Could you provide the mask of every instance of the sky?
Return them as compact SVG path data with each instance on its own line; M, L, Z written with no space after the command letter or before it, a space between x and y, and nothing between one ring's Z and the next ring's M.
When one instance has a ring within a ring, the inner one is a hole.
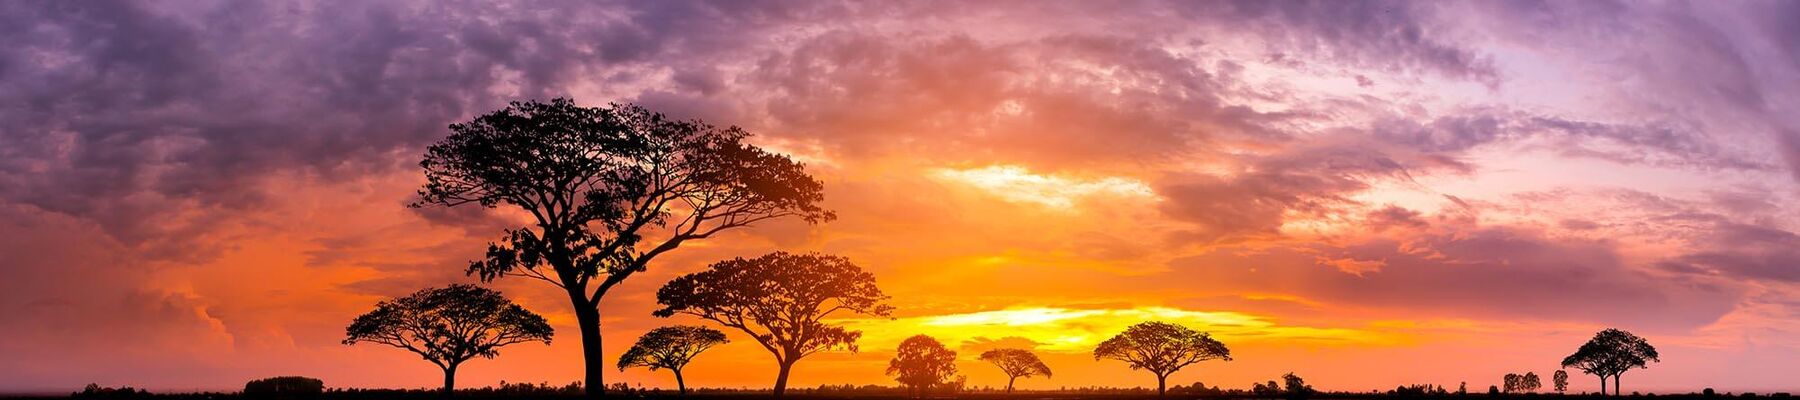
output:
M1152 375L1091 357L1092 346L1134 323L1158 319L1213 333L1235 357L1184 368L1170 383L1242 388L1294 371L1319 389L1360 391L1426 383L1483 390L1509 373L1548 374L1595 331L1626 328L1658 347L1663 361L1624 376L1625 391L1793 391L1800 345L1800 99L1800 1L1020 2L515 2L0 2L0 195L0 392L72 391L90 382L165 391L238 389L246 380L279 375L316 376L332 387L430 387L442 382L437 368L398 348L341 344L347 323L380 301L427 287L477 282L462 270L521 215L475 207L407 209L425 178L416 163L449 126L520 100L569 97L589 107L619 102L751 131L753 143L805 163L839 219L821 225L776 220L682 247L615 289L602 304L605 352L614 358L645 330L700 319L652 317L657 287L718 260L782 250L841 254L873 274L896 308L893 320L844 315L832 321L864 331L859 351L818 354L798 363L790 386L894 383L881 373L901 338L929 333L960 353L958 367L973 386L1004 386L999 370L974 359L984 349L1023 346L1041 354L1056 376L1019 380L1019 387L1155 386ZM519 344L462 366L459 386L579 380L580 343L568 300L542 281L504 278L489 285L548 318L559 334L552 344ZM768 387L777 371L772 356L735 331L731 343L705 353L685 372L690 386ZM608 382L671 388L668 372L635 369L607 374ZM1599 380L1572 370L1572 391L1595 391Z

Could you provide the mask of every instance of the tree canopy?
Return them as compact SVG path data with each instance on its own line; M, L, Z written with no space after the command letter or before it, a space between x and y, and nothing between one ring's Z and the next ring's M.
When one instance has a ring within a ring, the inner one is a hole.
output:
M1123 332L1099 344L1093 353L1095 359L1113 359L1126 362L1132 370L1149 370L1157 376L1159 385L1158 394L1166 393L1166 380L1168 376L1186 366L1212 359L1231 360L1229 349L1222 343L1211 338L1209 333L1195 331L1180 325L1151 321L1130 326Z
M522 342L538 342L549 343L554 332L544 318L508 300L499 292L471 285L459 284L441 288L428 288L398 299L378 303L375 310L358 317L347 327L345 345L363 342L378 343L412 351L441 368L445 374L445 393L453 391L456 368L462 363L476 357L494 358L501 347Z
M617 366L621 371L630 367L647 367L653 371L659 369L669 369L675 374L680 392L686 394L685 383L682 373L683 368L699 354L715 346L729 342L723 333L711 328L695 326L669 326L654 329L641 336L633 346L620 356Z
M795 217L814 224L835 218L833 213L818 206L823 198L823 184L805 173L802 164L744 142L751 134L737 127L719 128L697 120L676 120L634 105L579 107L573 100L560 98L547 102L513 102L507 107L449 127L452 134L429 147L420 163L427 179L414 206L507 205L530 215L532 225L506 230L501 240L491 243L483 259L471 262L466 272L487 281L506 276L521 276L543 281L567 291L581 330L589 396L601 396L603 364L597 307L605 294L657 258L689 241L705 239L725 231L776 218Z
M1606 378L1611 377L1614 383L1614 395L1618 394L1622 374L1634 368L1647 368L1648 362L1660 362L1657 350L1647 340L1622 330L1610 328L1599 332L1591 339L1578 348L1576 352L1566 357L1561 364L1564 368L1574 368L1589 374L1599 376L1602 382L1601 390L1604 395Z
M915 335L902 341L898 347L896 357L890 361L886 373L905 385L915 394L922 394L931 388L943 385L956 375L957 370L954 364L957 354L932 337L924 335Z
M1020 349L993 349L981 353L978 359L994 364L1004 372L1009 378L1007 388L1008 393L1012 392L1016 378L1037 376L1050 377L1052 373L1051 369L1034 353L1028 350Z
M783 394L792 364L809 355L836 349L857 350L856 341L862 333L823 323L824 317L843 312L887 317L893 308L883 302L888 298L878 287L873 274L866 272L846 258L820 254L795 254L776 252L752 259L738 258L713 263L705 270L675 278L657 292L658 303L664 306L653 314L662 317L685 314L707 319L747 333L774 356L780 367L775 388L775 395Z

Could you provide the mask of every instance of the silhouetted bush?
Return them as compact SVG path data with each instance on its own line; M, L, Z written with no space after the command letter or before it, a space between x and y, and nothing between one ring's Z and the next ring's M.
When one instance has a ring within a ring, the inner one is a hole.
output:
M245 385L243 393L246 397L268 398L272 397L295 398L305 398L316 397L324 392L324 386L322 381L318 379L299 376L281 376L249 381Z
M83 391L72 393L71 397L75 398L92 399L121 399L148 398L152 395L143 389L135 389L129 386L125 386L117 388L107 388L94 383L91 383L85 387Z

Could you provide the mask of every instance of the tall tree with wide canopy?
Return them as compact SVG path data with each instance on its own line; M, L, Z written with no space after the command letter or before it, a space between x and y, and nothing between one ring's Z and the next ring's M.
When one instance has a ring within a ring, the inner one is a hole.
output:
M415 206L506 205L529 215L531 225L507 230L502 238L488 247L485 258L471 263L466 272L487 281L510 275L542 280L565 291L572 305L582 337L587 395L601 397L605 364L601 344L599 305L608 292L657 258L689 241L707 239L725 231L776 218L795 217L814 224L835 218L821 207L823 184L806 174L801 164L744 142L750 134L738 127L720 128L695 120L675 120L637 106L580 107L573 100L560 98L548 102L515 102L503 109L449 127L452 134L429 147L421 162L427 181Z
M1037 355L1028 350L1020 349L994 349L986 351L979 355L978 359L994 364L1004 372L1009 378L1006 390L1008 394L1013 391L1015 381L1019 378L1036 376L1051 377L1053 372Z
M453 394L456 369L464 362L476 357L494 358L500 347L518 343L540 341L548 345L554 332L544 318L512 302L496 291L471 285L458 284L443 288L424 289L405 297L378 303L376 309L355 319L347 328L344 344L366 342L383 344L412 351L444 371L443 394L447 397Z
M723 333L711 328L696 326L669 326L654 329L641 336L634 345L621 356L617 365L621 371L630 367L648 367L653 371L657 369L668 369L673 372L677 381L679 393L686 394L685 382L682 371L697 355L717 345L727 343L727 338Z
M902 341L898 347L896 356L890 362L885 374L895 377L896 381L907 386L911 395L920 396L932 387L944 385L956 374L955 360L956 352L945 347L942 343L927 335L915 335Z
M665 307L653 313L661 318L686 313L746 332L774 356L780 366L773 392L776 397L783 395L793 364L809 355L840 348L855 352L861 332L823 323L822 319L839 312L846 312L885 317L891 316L892 307L883 303L887 298L876 285L874 276L842 257L819 254L795 254L776 252L752 259L738 258L714 263L703 271L682 276L669 282L657 292L657 301Z
M1203 361L1217 359L1231 361L1229 349L1222 343L1211 338L1209 333L1199 332L1180 325L1151 321L1137 324L1129 327L1123 332L1099 344L1093 353L1095 359L1113 359L1123 361L1133 370L1141 369L1152 372L1158 378L1158 395L1166 394L1166 381L1168 376L1184 367Z
M1648 362L1660 362L1657 350L1644 339L1623 330L1609 328L1599 332L1574 353L1564 359L1561 365L1565 368L1575 368L1587 373L1601 378L1601 393L1605 394L1606 379L1611 376L1614 386L1614 395L1618 395L1621 387L1620 382L1623 373L1635 368L1647 368Z

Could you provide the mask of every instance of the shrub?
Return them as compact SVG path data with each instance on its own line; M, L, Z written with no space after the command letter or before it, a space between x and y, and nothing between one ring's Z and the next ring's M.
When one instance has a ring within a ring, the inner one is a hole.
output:
M324 390L323 382L318 379L299 376L282 376L249 381L245 385L243 392L244 396L271 397L311 397L320 395Z
M152 397L147 391L126 386L118 388L107 388L94 383L90 383L80 392L72 393L71 397L76 398L115 399L147 398Z

